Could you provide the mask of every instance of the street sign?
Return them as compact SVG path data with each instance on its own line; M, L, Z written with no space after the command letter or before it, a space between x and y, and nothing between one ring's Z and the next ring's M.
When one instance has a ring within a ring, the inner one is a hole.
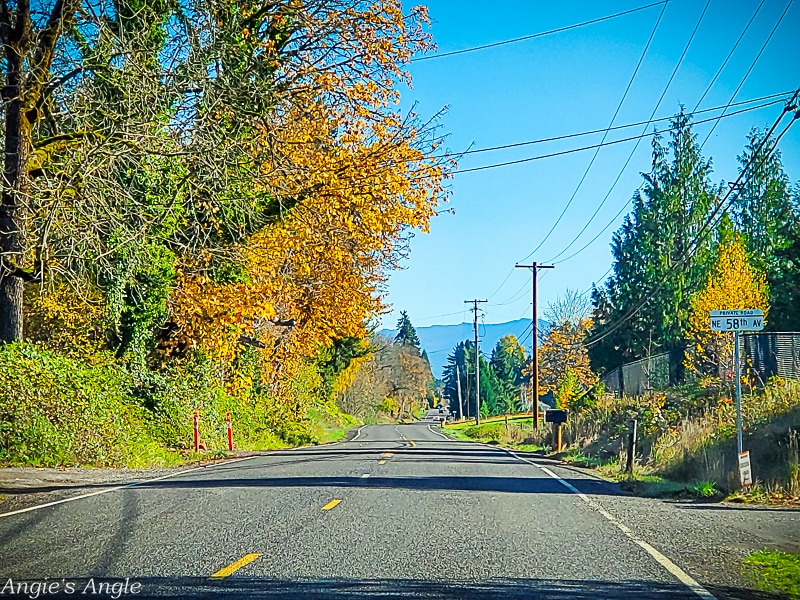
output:
M752 475L749 451L745 451L738 454L739 462L740 479L742 487L752 485Z
M710 312L711 331L761 331L764 327L764 316L762 310L754 309L746 310L716 310Z

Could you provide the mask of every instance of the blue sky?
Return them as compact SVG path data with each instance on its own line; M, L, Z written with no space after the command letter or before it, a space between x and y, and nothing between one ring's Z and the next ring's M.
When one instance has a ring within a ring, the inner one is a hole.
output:
M593 150L509 166L460 174L450 181L452 214L435 217L429 235L416 234L403 270L392 273L387 288L391 311L383 316L383 324L393 327L402 309L408 311L414 325L448 324L471 320L463 301L477 297L491 301L484 306L486 323L509 321L530 314L530 272L519 268L501 285L519 260L546 262L561 252L584 226L608 192L633 148L634 141L602 148L580 189L554 232L534 255L530 256L559 217L592 158ZM608 127L662 10L660 5L607 21L549 36L475 52L412 63L413 88L404 92L403 104L425 117L449 106L442 122L451 151L488 147ZM544 2L507 0L503 3L445 0L429 0L432 29L440 54L563 27L649 4L653 0ZM674 115L682 104L692 111L761 1L711 0L697 33L655 117ZM706 0L670 0L648 51L614 123L620 125L649 119L706 5ZM736 102L800 88L797 32L800 28L800 2L794 2L736 97ZM627 210L589 248L540 277L539 300L542 308L568 289L584 291L603 276L611 265L609 242ZM790 0L765 0L755 20L699 109L727 104ZM737 174L737 160L751 127L768 127L782 110L782 103L721 120L703 150L714 161L713 181L733 180ZM650 141L645 138L597 216L564 258L595 237L628 202L650 164ZM603 134L463 157L459 169L465 169L599 143ZM785 167L792 181L800 181L800 125L795 125L780 142ZM610 135L608 140L640 134L642 126ZM701 142L710 130L711 122L696 127ZM695 119L717 117L720 112L710 112Z

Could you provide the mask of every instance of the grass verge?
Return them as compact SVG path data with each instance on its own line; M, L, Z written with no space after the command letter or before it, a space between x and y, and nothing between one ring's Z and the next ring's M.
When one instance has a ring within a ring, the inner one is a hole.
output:
M800 600L800 554L766 551L755 552L744 560L745 570L747 574L759 588L765 591L782 593L791 600Z
M537 444L531 439L530 432L524 429L525 424L530 425L531 418L510 420L507 426L504 420L488 422L483 422L479 425L475 425L472 421L450 425L441 430L455 440L480 442L504 447L525 452L536 452L545 449L541 445Z

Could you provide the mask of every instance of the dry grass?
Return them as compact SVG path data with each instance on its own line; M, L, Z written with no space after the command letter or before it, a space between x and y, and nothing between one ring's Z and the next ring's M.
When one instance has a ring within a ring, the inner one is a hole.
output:
M626 446L629 419L637 418L640 435L637 451L638 468L642 476L661 476L683 482L712 482L718 489L730 493L739 489L735 433L735 408L724 387L717 385L686 387L666 392L655 392L636 398L607 396L572 417L565 429L565 440L574 448L598 461L622 466L625 460L617 460ZM743 398L744 446L750 453L754 476L762 489L774 497L800 497L800 383L776 378L761 390L753 390Z

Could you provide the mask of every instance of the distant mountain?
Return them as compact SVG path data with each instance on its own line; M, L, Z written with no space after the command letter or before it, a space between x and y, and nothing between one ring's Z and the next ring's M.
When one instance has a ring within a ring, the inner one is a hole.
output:
M415 328L421 343L422 348L427 351L431 364L434 376L440 378L448 356L458 342L474 339L473 324L467 322L457 325L437 325ZM501 337L508 334L514 335L521 341L525 339L525 345L528 349L530 342L529 333L531 318L523 318L513 321L496 324L479 324L480 345L483 354L488 357L496 344ZM387 337L393 338L397 332L389 329L382 329L378 333ZM549 326L548 322L539 319L539 330L545 329Z

